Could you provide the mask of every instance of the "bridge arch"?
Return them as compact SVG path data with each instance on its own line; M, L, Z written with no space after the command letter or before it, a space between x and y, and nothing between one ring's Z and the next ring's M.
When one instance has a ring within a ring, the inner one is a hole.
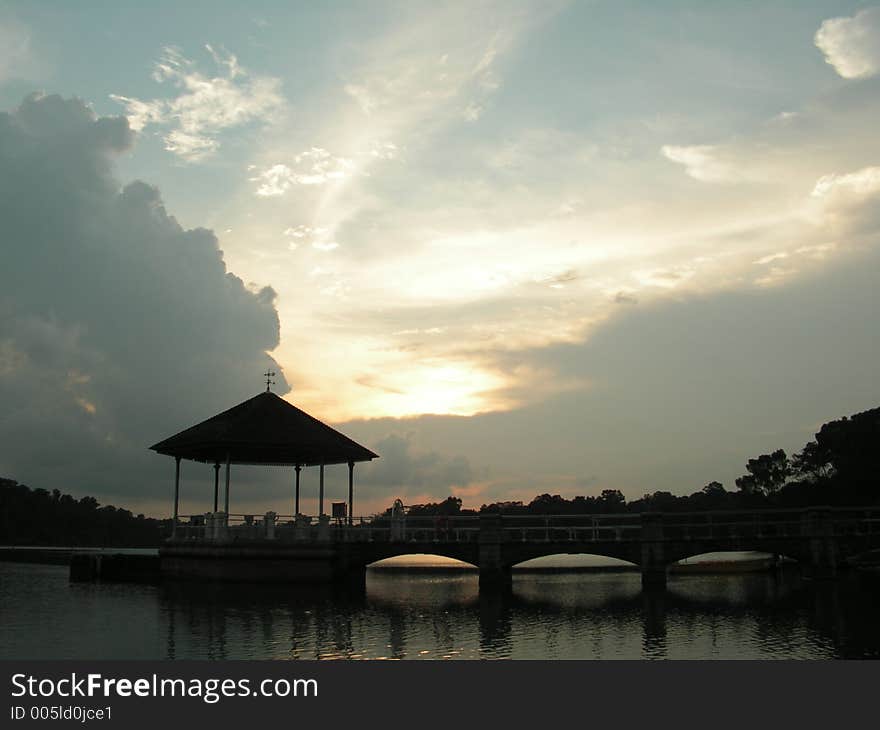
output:
M406 560L413 559L410 564L416 567L420 565L443 568L448 567L452 569L469 568L474 569L478 568L477 564L465 560L436 552L428 553L407 552L382 558L366 565L369 568L387 568L394 567L398 564L402 567L408 567ZM450 561L446 565L442 561Z
M720 565L733 567L738 564L757 563L765 563L769 568L773 561L788 563L798 563L802 562L801 556L763 550L723 550L721 551L709 551L691 554L669 563L670 566L680 566L684 565L695 566L702 564L718 566Z
M632 561L617 557L584 551L578 552L558 552L531 558L511 564L510 568L542 568L554 558L562 558L560 568L570 567L574 568L585 567L638 568L638 564ZM596 558L601 560L593 562L573 560L577 558Z
M605 558L611 558L629 563L636 566L640 564L641 556L639 546L635 544L616 542L578 544L564 543L507 543L502 546L501 557L503 565L508 569L512 567L534 559L560 555L587 555Z
M758 553L783 556L799 563L809 561L808 546L789 541L776 543L762 540L740 542L733 547L722 542L708 541L681 544L671 543L666 546L664 558L664 562L668 565L706 555L716 555L721 556L736 553ZM719 561L724 561L724 557L719 557Z
M479 549L477 543L438 542L381 542L356 544L352 545L347 555L348 566L363 568L386 559L411 555L428 555L460 561L475 567L479 566Z

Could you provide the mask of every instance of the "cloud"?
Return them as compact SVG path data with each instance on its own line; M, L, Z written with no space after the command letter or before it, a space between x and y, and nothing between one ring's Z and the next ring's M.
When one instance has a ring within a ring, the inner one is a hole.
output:
M831 174L821 177L813 188L812 196L819 198L828 198L842 193L848 196L854 195L861 198L875 196L880 190L880 167L867 167L854 172L843 174Z
M790 255L786 252L777 252L775 253L769 254L758 259L753 262L756 266L757 265L763 266L774 261L785 259Z
M822 218L835 234L856 237L877 232L880 227L880 167L870 166L848 173L823 175L816 183L811 195L820 205Z
M880 6L861 10L851 17L838 17L824 20L814 37L815 45L823 52L826 62L833 67L840 76L847 79L863 79L876 75L880 69Z
M425 451L416 447L411 433L403 437L393 432L376 441L374 449L383 457L379 460L363 465L358 479L361 483L386 490L403 490L404 495L410 490L418 494L427 491L441 499L449 494L452 488L466 487L475 478L468 459L460 455L450 457L434 451Z
M374 158L382 160L393 160L398 158L400 151L398 147L394 143L388 142L374 141L369 154Z
M274 164L249 180L260 184L255 191L259 197L275 197L283 195L294 185L322 185L329 182L342 180L352 174L355 166L353 160L334 156L326 150L318 147L313 147L295 156L292 167L285 164Z
M439 453L460 455L472 464L491 464L491 486L473 504L494 499L530 498L540 493L597 494L604 488L620 488L631 499L659 489L685 495L716 478L732 489L748 458L781 446L790 453L802 447L821 423L880 403L874 364L880 356L880 332L876 325L876 293L880 278L880 248L833 259L828 267L777 286L689 295L620 308L585 341L486 354L546 374L547 379L577 380L584 386L541 398L509 411L479 414L470 417L422 416L401 421L374 419L345 424L344 431L375 445L390 432L407 433L409 442L428 444ZM588 485L578 482L584 474L599 477ZM473 482L483 481L483 474L476 473Z
M709 73L697 107L687 109L659 98L643 109L631 86L615 84L613 111L559 118L554 114L517 115L517 103L535 96L540 80L524 86L519 74L509 75L509 94L481 96L493 80L476 78L475 71L517 69L546 38L525 22L503 52L488 52L498 20L507 25L505 12L475 16L469 11L448 22L445 7L429 14L396 13L393 22L346 44L339 66L360 97L340 104L338 92L320 92L305 105L296 129L259 157L261 171L278 162L288 167L281 180L307 171L294 168L293 157L312 143L357 161L357 173L341 183L290 187L259 207L271 215L271 237L293 224L321 222L345 248L325 256L312 248L313 237L291 238L303 271L318 270L315 276L280 277L285 321L299 321L306 310L319 322L320 337L282 343L280 353L298 368L309 407L336 417L498 411L540 401L559 380L557 372L511 367L500 372L486 362L485 351L587 340L602 319L669 299L730 290L752 291L767 285L771 267L777 282L789 284L816 267L796 250L831 243L836 238L826 227L802 220L813 183L826 172L853 170L849 155L872 161L876 106L862 96L872 85L797 85L780 98L774 79ZM377 163L373 141L392 139L406 152L407 165ZM466 127L461 113L470 103L485 107L477 127ZM757 265L753 262L782 251L790 252L781 277L780 262ZM336 291L343 280L350 294L333 302L319 294ZM564 94L570 79L563 74L547 94ZM710 108L720 83L724 110ZM460 383L444 377L449 367L465 375ZM824 65L808 43L820 76ZM426 335L433 325L446 328L442 335ZM734 56L732 47L722 54L726 65ZM356 376L373 373L372 385ZM785 108L784 124L772 119Z
M638 304L638 298L625 291L617 291L613 297L613 301L615 304L630 305Z
M289 227L284 231L284 235L300 239L310 235L322 235L327 232L328 229L320 227L313 228L309 226L302 225L294 227Z
M462 118L468 122L477 122L484 111L482 106L475 103L470 103L462 112Z
M131 146L134 136L125 117L98 117L81 100L32 95L10 113L0 113L0 219L2 227L3 264L0 268L0 419L0 473L35 485L101 495L129 505L161 498L166 512L168 465L146 449L152 443L258 392L261 373L268 367L281 370L267 353L279 344L279 324L272 288L247 285L227 269L215 234L205 229L184 229L167 213L158 189L137 180L121 188L113 173L113 159ZM288 390L283 377L279 376L277 390Z
M669 160L683 165L687 174L696 180L714 183L729 182L741 179L742 175L734 166L720 157L718 147L711 145L702 145L682 146L666 145L661 148L661 153Z
M466 7L434 7L430 13L420 12L399 25L394 32L365 48L364 60L348 78L343 90L359 107L363 115L381 121L383 126L399 131L429 117L432 124L439 119L475 121L483 112L491 97L502 86L498 60L513 47L522 29L542 16L556 11L556 4L526 5L513 9L503 4L503 13L491 3Z
M327 238L331 231L328 227L299 225L295 227L289 227L283 231L283 235L289 240L288 245L289 250L296 250L304 239L311 239L311 248L318 251L325 252L332 251L339 248L340 244Z
M514 408L548 396L547 384L568 383L553 372L538 375L528 368L497 369L484 353L495 348L516 351L525 347L587 340L604 320L614 317L621 304L655 305L665 299L785 285L832 265L834 260L870 243L848 235L855 230L867 232L880 209L874 194L874 170L864 169L823 177L806 168L793 168L776 183L775 170L783 170L787 154L765 155L766 168L759 168L761 148L770 147L760 140L723 151L726 160L742 152L746 168L768 180L757 196L752 186L740 185L720 192L710 185L697 187L699 198L680 191L694 186L683 176L667 207L676 211L671 227L658 206L649 210L650 216L636 219L643 209L626 207L614 218L616 231L603 230L599 216L578 214L570 225L565 220L527 230L470 232L457 236L428 238L416 255L356 263L367 271L367 280L383 282L381 289L371 293L347 256L336 257L337 271L351 283L351 301L380 303L326 317L325 322L344 330L349 340L368 343L360 352L355 368L381 374L382 390L353 387L349 369L341 374L327 399L342 417L371 414L404 415L429 412L466 414ZM430 370L418 367L429 360L438 368L442 362L468 374L469 391L453 391L429 381ZM442 335L427 337L424 331L433 325L445 328ZM346 255L355 246L345 231Z
M236 56L205 45L221 74L214 76L207 76L195 69L192 61L175 48L167 47L155 67L153 78L158 83L169 83L178 90L173 99L155 99L146 101L112 93L111 98L124 105L131 128L137 132L151 125L170 128L163 137L167 150L190 162L194 162L208 157L220 147L219 135L224 131L256 122L265 122L285 104L280 89L280 80L276 78L252 75L239 65Z

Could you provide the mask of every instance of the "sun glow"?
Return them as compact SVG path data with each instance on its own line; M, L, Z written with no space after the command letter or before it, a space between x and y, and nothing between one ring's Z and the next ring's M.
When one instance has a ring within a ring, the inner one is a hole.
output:
M395 417L400 417L424 414L436 414L468 416L497 408L497 392L507 384L501 376L479 369L467 364L421 365L400 373L389 374L364 397L372 411Z

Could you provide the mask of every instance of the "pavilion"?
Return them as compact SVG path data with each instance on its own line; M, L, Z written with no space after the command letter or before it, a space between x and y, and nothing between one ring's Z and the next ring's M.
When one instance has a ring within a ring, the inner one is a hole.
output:
M320 467L319 502L319 519L324 518L324 466L347 463L349 469L348 524L353 524L353 472L355 463L375 459L378 455L269 391L268 386L266 391L150 447L156 453L175 457L174 524L178 521L180 462L185 459L214 465L214 513L218 512L220 464L225 464L224 514L229 516L230 472L232 464L253 465L293 466L295 473L295 516L300 514L300 472L303 467L316 466Z

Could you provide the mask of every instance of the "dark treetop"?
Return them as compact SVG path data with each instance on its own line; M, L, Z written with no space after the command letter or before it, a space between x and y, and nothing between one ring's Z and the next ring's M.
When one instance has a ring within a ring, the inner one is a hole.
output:
M158 453L208 463L225 463L228 457L231 463L246 464L302 465L335 464L373 460L378 455L289 403L272 392L264 392L150 447Z

